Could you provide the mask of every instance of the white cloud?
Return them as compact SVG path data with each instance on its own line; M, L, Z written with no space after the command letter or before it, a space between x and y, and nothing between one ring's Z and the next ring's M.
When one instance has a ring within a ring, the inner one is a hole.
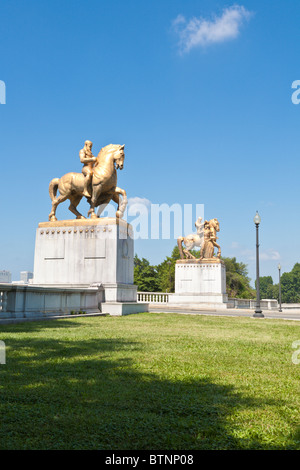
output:
M128 199L128 206L138 205L136 204L142 205L148 208L152 207L151 206L151 201L145 198L136 197L132 197Z
M233 241L230 247L232 251L237 258L239 257L243 257L245 259L249 261L255 261L256 257L256 253L255 248L251 249L245 247L241 245L237 242ZM269 261L280 260L281 257L279 252L273 249L270 249L265 251L261 251L259 254L259 259L262 261Z
M280 259L280 255L278 251L273 250L269 250L265 252L262 252L260 255L260 259L265 261L272 260L278 260Z
M255 259L255 250L253 249L249 249L235 241L233 241L230 247L234 256L238 257L242 257L250 261Z
M172 24L174 29L179 36L179 48L181 53L189 52L194 47L203 47L212 44L224 42L224 41L236 38L240 34L240 29L244 21L249 19L252 13L242 6L235 5L223 10L221 16L215 16L211 20L195 17L188 21L183 15L178 15Z

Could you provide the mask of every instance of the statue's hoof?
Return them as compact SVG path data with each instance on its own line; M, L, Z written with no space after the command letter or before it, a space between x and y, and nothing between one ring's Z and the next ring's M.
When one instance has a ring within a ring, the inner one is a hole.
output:
M118 210L116 213L116 218L122 218L123 214L122 212Z
M94 213L91 214L91 219L96 219L99 217Z
M50 216L52 217L49 217L49 221L52 222L58 221L56 220L58 219L54 216Z

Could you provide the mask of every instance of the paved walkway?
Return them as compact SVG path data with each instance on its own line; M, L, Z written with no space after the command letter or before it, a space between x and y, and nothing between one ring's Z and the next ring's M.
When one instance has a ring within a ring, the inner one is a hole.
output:
M172 308L164 306L155 306L149 305L149 311L155 313L170 312L183 314L202 315L224 316L237 317L253 317L254 310L242 309L235 309L213 310L203 310L181 309ZM285 309L281 312L274 310L264 310L263 313L265 319L274 319L295 320L300 321L300 309Z
M254 311L246 309L235 309L213 310L180 309L171 308L166 305L160 307L156 305L149 305L149 312L158 313L166 313L166 312L190 315L207 315L216 316L239 317L246 317L253 318ZM80 317L106 316L106 314L94 313L95 314L73 315L61 315L41 316L22 318L6 318L0 319L0 325L11 324L25 322L58 319L70 319ZM263 319L274 319L293 320L300 321L300 309L285 309L281 312L273 310L267 310L263 311L264 317Z

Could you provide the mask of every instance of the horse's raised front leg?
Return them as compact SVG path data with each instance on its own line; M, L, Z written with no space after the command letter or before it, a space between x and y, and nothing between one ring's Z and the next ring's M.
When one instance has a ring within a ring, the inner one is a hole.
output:
M117 203L118 205L118 207L116 213L116 218L122 218L124 214L126 207L128 203L126 191L120 188L116 187L114 195L112 197L113 201ZM121 198L120 199L120 194L123 197Z
M184 254L186 255L187 259L196 259L195 256L194 256L190 253L188 249L183 249Z

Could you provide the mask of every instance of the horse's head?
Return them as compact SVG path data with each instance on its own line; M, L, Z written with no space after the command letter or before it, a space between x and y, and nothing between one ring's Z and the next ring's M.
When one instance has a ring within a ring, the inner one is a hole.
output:
M113 146L116 147L114 160L116 169L118 169L122 170L124 165L125 154L124 151L125 145L117 145Z
M100 151L98 155L98 161L97 163L101 165L105 161L109 161L113 160L116 169L123 169L124 163L125 154L124 151L125 145L117 145L111 144L104 147L100 150Z

